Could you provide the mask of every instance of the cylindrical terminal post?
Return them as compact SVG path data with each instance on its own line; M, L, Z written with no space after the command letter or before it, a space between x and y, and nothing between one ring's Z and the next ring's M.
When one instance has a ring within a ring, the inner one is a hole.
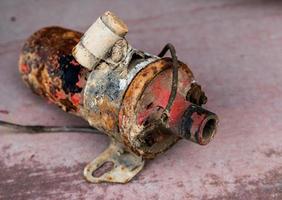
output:
M117 41L124 37L128 31L128 28L124 22L111 12L107 11L100 17L96 21L84 34L79 43L74 47L73 51L73 55L78 62L83 66L90 70L94 68L98 64L100 60L104 58L107 53Z
M201 145L204 145L209 143L214 136L215 135L218 122L218 118L217 115L199 106L192 104L186 109L187 110L183 114L179 132L180 132L181 137L192 141Z

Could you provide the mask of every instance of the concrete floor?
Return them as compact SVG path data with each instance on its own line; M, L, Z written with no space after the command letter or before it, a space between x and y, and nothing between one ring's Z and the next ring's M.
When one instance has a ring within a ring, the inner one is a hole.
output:
M209 98L207 108L217 113L220 118L220 125L217 136L209 145L204 147L185 141L181 141L166 153L147 163L146 167L133 181L126 185L114 184L89 184L82 177L82 168L108 146L107 136L75 133L41 134L37 135L19 134L12 134L0 128L0 199L182 199L282 199L282 61L282 2L273 0L226 0L138 1L99 1L35 0L19 1L1 0L0 5L0 119L25 124L35 124L56 125L87 124L81 120L67 114L33 94L22 82L17 71L17 62L20 49L24 41L31 33L44 26L58 25L83 31L101 14L106 10L111 10L118 14L129 26L128 40L134 47L157 54L167 41L173 43L176 47L179 59L190 64L197 79L203 86Z

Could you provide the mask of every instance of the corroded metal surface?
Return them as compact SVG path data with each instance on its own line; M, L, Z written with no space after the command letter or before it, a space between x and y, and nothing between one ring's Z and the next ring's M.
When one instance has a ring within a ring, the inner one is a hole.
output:
M108 145L107 137L75 133L67 134L44 134L33 137L25 134L9 135L7 131L1 129L0 142L0 199L7 199L146 199L269 199L280 200L282 196L281 181L282 177L281 120L282 116L281 75L281 1L265 1L217 0L212 1L156 1L153 6L140 1L116 2L112 6L117 13L122 15L132 28L130 40L134 42L134 46L155 53L169 40L177 46L178 55L193 66L193 71L205 90L209 98L209 108L217 110L221 120L220 133L208 147L203 147L181 141L169 151L148 164L141 174L126 185L114 185L110 184L92 185L86 183L81 174L84 166ZM89 0L84 2L83 9L79 10L82 6L80 1L34 1L24 4L20 1L1 1L0 40L1 89L0 118L24 124L67 125L71 124L84 125L82 120L63 112L34 95L22 85L16 67L19 50L27 37L44 24L49 25L58 24L84 31L100 12L109 8L109 4L104 2L94 2ZM124 13L125 8L134 12ZM83 20L78 19L78 15L84 16Z
M176 135L167 133L158 130L158 136L164 141L158 140L156 145L151 144L151 148L138 138L140 133L144 128L144 124L147 118L153 113L157 113L157 109L163 109L167 103L170 92L170 89L168 90L150 88L146 92L144 85L148 85L155 77L159 76L167 82L157 80L157 84L164 84L170 87L171 83L171 69L167 76L159 75L166 70L170 69L172 64L170 59L162 59L152 63L148 67L141 71L133 81L125 94L123 103L119 114L120 118L119 122L121 129L121 133L124 141L131 145L131 150L138 154L152 159L157 154L162 152L175 143L180 138ZM178 90L178 95L183 94L185 95L190 88L190 84L194 79L192 73L185 64L181 63L181 70L178 70L181 78ZM145 93L145 97L141 98L144 92L150 93L149 95ZM157 97L161 98L162 102L157 101ZM172 111L178 110L176 109L172 109ZM148 121L146 122L150 123L152 122Z
M56 104L64 110L64 111L78 114L82 101L82 90L85 85L88 72L88 70L81 66L73 57L71 53L73 48L78 42L81 36L81 33L58 27L49 27L40 30L32 35L25 43L22 49L19 64L19 70L21 73L23 79L33 91L39 95L47 98L51 102Z
M94 183L104 182L125 183L129 182L131 179L143 169L145 162L142 158L138 156L127 151L127 149L123 145L116 141L112 139L110 146L94 160L85 167L84 171L84 175L87 181Z
M207 122L206 115L199 115L205 110L199 106L208 100L200 86L196 82L191 71L187 65L176 60L175 64L172 59L158 57L132 48L127 41L114 33L107 27L100 17L82 36L77 32L56 27L45 28L34 33L26 42L21 53L19 64L19 69L25 82L32 88L34 92L44 97L58 105L66 111L71 111L87 120L90 125L105 133L122 144L131 151L144 158L152 158L168 149L180 139L180 137L196 141L200 144L206 144L214 137L210 137L203 142L202 136L206 130L204 127ZM167 114L168 127L154 127L154 121L158 121L168 104L171 93L175 92L175 98L171 103L171 108ZM176 88L172 89L173 73L172 67L178 62ZM191 112L184 111L193 103L200 104ZM210 129L215 134L218 118L214 117L214 122ZM92 63L92 54L96 61ZM187 120L192 121L187 126ZM76 40L81 36L80 42ZM193 117L194 114L200 117ZM188 133L181 133L187 131Z
M61 107L64 111L71 112L85 119L90 125L107 134L115 141L98 157L85 168L84 175L88 181L98 183L107 181L112 182L125 183L132 179L144 166L144 159L153 158L157 155L167 150L181 138L189 139L200 144L207 144L213 137L215 133L218 119L214 113L213 124L206 128L209 119L207 113L212 113L200 107L207 99L200 87L196 82L190 69L176 58L174 47L170 44L165 47L161 54L170 49L172 58L161 58L132 48L125 39L116 34L102 21L100 16L95 23L86 31L82 37L80 33L62 28L56 27L44 28L34 33L25 43L20 56L19 69L23 79L35 93L44 97ZM111 168L98 176L92 174L107 163L112 163ZM166 122L159 123L165 112ZM126 154L114 152L116 150L127 152ZM189 106L194 106L193 111L189 112ZM193 101L200 106L193 105Z

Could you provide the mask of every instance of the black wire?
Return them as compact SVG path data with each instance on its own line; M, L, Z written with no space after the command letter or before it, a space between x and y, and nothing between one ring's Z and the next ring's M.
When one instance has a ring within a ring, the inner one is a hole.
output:
M163 57L167 52L169 49L172 58L173 70L173 75L172 80L171 91L167 105L164 111L165 114L169 113L169 112L174 101L176 97L178 84L178 69L179 65L174 46L172 44L168 43L169 44L166 44L162 50L158 55L159 57Z
M42 133L49 132L47 133L62 132L76 132L89 133L100 134L100 132L96 129L89 126L90 127L76 126L49 126L31 125L22 125L8 122L0 120L0 126L11 129L14 131L36 134L37 133Z

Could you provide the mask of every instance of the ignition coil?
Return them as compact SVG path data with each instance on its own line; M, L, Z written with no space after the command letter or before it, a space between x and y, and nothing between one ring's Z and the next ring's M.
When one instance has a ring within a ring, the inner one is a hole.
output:
M132 179L143 167L146 159L151 159L167 150L179 140L183 138L202 145L208 144L215 135L218 122L218 116L202 107L207 101L207 97L201 87L196 81L191 70L188 66L177 59L173 45L167 44L159 55L153 55L139 50L132 47L125 38L128 31L126 24L111 12L104 12L84 34L79 32L59 27L48 27L35 32L25 43L22 49L19 61L19 70L24 81L35 93L47 99L65 111L76 115L86 120L90 126L109 136L112 142L106 150L84 168L84 175L87 180L94 183L103 182L110 182L125 183ZM163 57L169 50L171 57Z

